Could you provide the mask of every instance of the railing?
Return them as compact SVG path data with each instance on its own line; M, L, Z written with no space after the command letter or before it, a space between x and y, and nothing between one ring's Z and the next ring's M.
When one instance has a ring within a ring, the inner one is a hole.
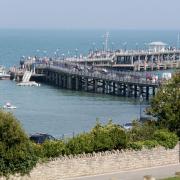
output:
M106 74L107 73L103 73L97 70L96 70L93 72L89 72L89 70L84 68L85 69L80 69L69 67L65 67L65 64L60 64L56 65L50 64L47 65L43 64L39 64L39 65L35 67L44 68L50 69L56 71L60 71L67 74L79 76L96 79L99 79L109 81L114 81L118 82L129 83L145 85L156 86L160 85L161 81L157 81L153 82L154 81L149 81L145 78L141 76L140 75L140 74L133 72L125 72L111 71Z

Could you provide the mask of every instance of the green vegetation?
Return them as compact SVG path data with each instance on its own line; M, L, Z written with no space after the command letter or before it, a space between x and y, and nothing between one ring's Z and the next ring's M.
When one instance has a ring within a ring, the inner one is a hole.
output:
M38 160L42 160L67 155L74 155L86 153L101 152L106 151L126 149L139 150L143 148L150 149L160 146L170 149L174 148L178 141L178 134L180 137L180 74L177 74L169 83L160 89L151 103L151 107L148 112L158 118L157 121L149 121L145 123L141 123L134 121L132 129L128 130L123 129L120 125L115 124L111 121L104 125L98 122L92 130L86 133L79 134L72 138L63 140L47 141L40 145L31 142L22 129L19 123L12 114L0 111L0 176L6 176L17 173L26 174L35 166Z
M180 73L176 73L172 79L165 85L161 87L158 91L156 95L152 100L151 105L151 107L148 112L150 114L157 118L158 127L159 126L160 126L168 129L173 132L176 132L179 137L180 137Z
M103 125L98 122L95 126L90 132L79 134L75 137L63 140L46 141L42 144L36 144L30 141L22 129L19 123L12 114L0 111L0 176L7 176L10 174L20 173L21 174L25 174L29 173L31 169L35 166L38 160L42 160L67 155L75 155L79 154L88 153L108 151L119 149L127 149L140 150L144 148L150 149L160 145L166 148L172 148L178 143L178 138L176 134L168 131L167 129L160 129L156 126L155 122L149 122L141 124L135 121L132 130L127 130L123 129L120 125L114 124L110 120L108 124Z
M29 173L32 168L36 165L38 159L36 155L35 154L34 149L31 142L29 140L22 129L19 122L12 115L12 114L0 111L0 176L8 176L9 174L13 174L17 173L24 174Z
M164 179L162 180L180 180L180 177L173 177Z

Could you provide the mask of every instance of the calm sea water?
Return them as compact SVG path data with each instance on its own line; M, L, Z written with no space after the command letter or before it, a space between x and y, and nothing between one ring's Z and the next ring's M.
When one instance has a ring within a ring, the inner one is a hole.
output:
M65 133L79 132L86 131L95 125L96 119L97 118L104 123L111 119L115 122L122 124L130 121L139 117L139 102L128 98L123 98L104 95L100 95L64 90L42 84L42 87L19 87L12 81L0 81L0 107L7 102L10 102L18 108L12 111L22 124L27 133L42 132L46 132L58 137ZM70 55L76 55L76 47L78 50L78 54L82 53L86 54L90 48L102 48L103 37L104 31L67 30L69 31L61 30L0 30L0 64L9 67L13 65L18 65L21 56L38 55L47 55L52 56L58 47L59 51L59 55L70 52ZM127 48L145 48L145 43L152 41L164 41L172 46L176 46L177 32L175 31L110 31L110 37L109 48L125 48L123 44L127 41Z

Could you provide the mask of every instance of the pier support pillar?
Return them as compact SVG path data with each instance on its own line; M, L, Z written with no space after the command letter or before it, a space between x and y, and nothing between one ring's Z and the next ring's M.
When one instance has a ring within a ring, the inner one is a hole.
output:
M97 93L98 85L98 80L96 78L94 81L94 92Z
M79 78L77 76L75 79L75 89L78 90L79 90Z
M123 96L126 96L126 84L124 84L123 87Z
M119 96L121 93L120 89L120 85L121 84L117 83L117 93L115 93Z
M141 85L139 88L139 96L142 95L143 95L143 87Z
M149 86L146 86L146 100L150 99L149 98Z
M136 99L137 95L137 85L134 85L134 96Z
M62 76L60 74L58 80L59 78L59 87L62 87Z
M102 93L104 94L106 92L105 88L106 90L105 81L103 79L102 86Z
M117 94L116 93L116 84L117 83L113 82L113 95Z
M84 89L86 91L88 91L88 78L83 79L85 80L85 84Z
M58 79L58 73L56 73L55 76L55 83L58 87L59 80Z
M72 89L72 80L71 76L67 76L67 89Z
M63 76L63 82L62 80L63 85L62 83L63 86L61 87L66 88L67 88L66 77L67 76Z
M127 94L129 98L131 94L131 88L129 84L127 84Z

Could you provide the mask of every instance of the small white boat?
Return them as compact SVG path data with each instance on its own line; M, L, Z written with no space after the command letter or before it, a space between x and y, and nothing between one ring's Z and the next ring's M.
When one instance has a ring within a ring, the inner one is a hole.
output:
M30 81L26 82L22 82L16 84L19 86L40 86L40 84L35 82L36 81Z
M10 79L10 74L7 74L7 73L4 67L0 66L0 80Z
M16 106L10 105L12 104L8 102L2 107L5 109L16 109Z

